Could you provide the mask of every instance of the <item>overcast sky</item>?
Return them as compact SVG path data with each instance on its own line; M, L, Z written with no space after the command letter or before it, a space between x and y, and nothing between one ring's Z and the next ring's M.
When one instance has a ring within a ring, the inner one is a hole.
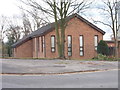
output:
M14 15L20 15L20 10L17 6L19 5L17 0L0 0L0 17L2 15L6 16L11 17ZM104 35L104 40L109 40L110 38L111 33L112 35L112 31L108 29L108 28L101 24L98 24L96 25L107 33ZM92 9L86 13L90 14L89 15L89 18L91 18L91 17L98 20L102 20L104 18L101 18L101 17L98 12L97 14L96 11L98 9ZM97 0L97 3L99 4L95 4L95 6L98 5L100 6L100 1Z

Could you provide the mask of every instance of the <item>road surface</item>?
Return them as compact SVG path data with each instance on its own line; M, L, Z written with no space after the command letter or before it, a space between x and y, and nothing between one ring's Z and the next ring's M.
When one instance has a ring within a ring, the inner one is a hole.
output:
M73 74L54 75L22 75L24 76L18 75L3 75L2 78L2 88L118 88L118 71L116 70L112 70L110 71L94 72L79 73Z

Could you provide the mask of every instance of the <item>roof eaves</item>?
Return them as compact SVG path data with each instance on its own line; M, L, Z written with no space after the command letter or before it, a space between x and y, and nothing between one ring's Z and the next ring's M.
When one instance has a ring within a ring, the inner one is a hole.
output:
M49 24L40 28L27 36L20 40L11 46L14 48L29 40L36 37L44 35L49 32L53 30L51 29L54 29L54 25L53 24L55 23L50 23L52 24Z
M22 39L16 43L11 46L14 47L15 47L20 45L24 42L35 37L41 36L46 34L50 32L55 29L54 23L54 22L47 25L40 28L29 35L25 38ZM91 26L91 27L96 29L104 35L105 33L105 32L93 24L91 23L90 22L79 15L75 13L76 14L73 14L67 17L66 20L67 21L68 21L73 18L76 17L83 21L84 22Z

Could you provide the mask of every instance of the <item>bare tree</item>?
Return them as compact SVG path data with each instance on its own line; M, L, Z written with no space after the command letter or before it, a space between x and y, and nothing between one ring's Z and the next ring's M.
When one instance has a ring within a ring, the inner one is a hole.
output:
M40 16L37 10L38 9L33 8L33 10L32 11L28 10L24 10L22 8L23 12L22 10L22 16L23 30L24 36L26 36L30 34L32 32L45 25L49 23L48 22L42 18L40 18Z
M21 27L19 26L14 26L10 25L10 26L6 31L5 33L8 39L11 38L13 39L13 43L17 42L20 38L21 37L21 33L20 30L21 32Z
M117 39L118 32L120 25L118 23L118 13L117 12L119 8L120 10L120 8L117 7L117 2L118 4L117 0L106 0L108 1L103 1L104 5L104 7L100 7L99 10L100 8L103 12L101 13L105 16L103 17L106 18L108 22L102 21L96 21L94 20L95 23L101 23L106 26L110 28L112 30L115 44L115 56L117 59L118 55L118 39L117 41L118 37Z
M21 36L21 32L22 30L21 26L17 24L17 19L15 18L4 17L6 16L2 17L1 21L2 19L0 26L1 24L1 31L2 37L1 35L2 47L2 54L3 56L7 54L7 55L11 56L12 54L12 49L11 45L18 41L19 40ZM3 42L5 41L2 39L6 38L7 40L7 42Z
M5 29L6 25L6 21L7 17L3 16L1 16L0 23L0 41L3 41L4 37L5 30L6 28Z
M0 56L2 57L4 54L4 49L5 51L4 45L4 41L3 43L4 37L5 28L6 22L6 17L5 16L1 16L0 19Z
M33 7L27 9L25 7L22 7L22 6L18 6L22 12L24 14L22 16L24 16L24 17L27 16L27 21L29 19L29 21L31 25L31 28L32 28L32 32L36 30L39 28L47 24L50 23L49 19L47 17L43 17L44 16L44 13L37 9ZM21 0L20 0L21 1ZM25 14L25 15L24 15Z
M49 21L46 17L46 19L41 17L42 13L41 15L42 11L40 14L40 10L39 12L38 9L34 8L31 9L33 10L26 10L31 17L32 17L34 24L34 30L39 28L49 23Z
M67 25L67 19L66 21L67 16L68 16L74 13L79 13L84 11L89 8L89 7L91 3L92 2L88 2L88 0L83 0L79 1L75 0L42 0L44 5L43 7L39 2L38 2L34 0L26 0L26 2L22 0L21 0L24 4L28 5L41 11L46 15L50 15L48 16L54 18L55 23L55 27L57 42L57 46L58 50L59 58L63 58L61 59L65 58L64 50L65 40L65 29Z
M22 17L23 29L24 36L26 36L30 34L33 30L32 29L31 23L27 15L28 14L23 13Z
M13 41L14 43L18 41L22 36L22 32L23 28L22 27L19 23L20 23L20 18L19 20L18 16L15 16L11 17L7 17L6 20L7 21L5 31L4 29L4 34L7 39L12 38L13 38Z

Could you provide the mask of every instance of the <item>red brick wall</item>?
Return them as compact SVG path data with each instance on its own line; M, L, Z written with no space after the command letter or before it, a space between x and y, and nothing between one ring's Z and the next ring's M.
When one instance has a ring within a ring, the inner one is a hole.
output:
M14 57L20 58L24 58L28 57L29 58L33 57L33 53L31 52L33 52L32 48L33 50L32 46L33 47L32 43L34 42L31 40L30 40L26 42L16 48L14 48Z
M43 50L42 50L42 37L36 37L36 38L33 38L33 58L45 58L45 53L47 53L45 52L45 48L43 47ZM38 40L39 40L39 45L37 46L38 43ZM43 36L43 40L44 40L44 36ZM38 47L39 46L39 48ZM39 49L39 50L38 49Z
M32 40L33 42L33 46L32 44L33 48L33 52L32 50L33 56L34 58L35 56L35 38L33 38Z
M38 58L44 58L45 56L45 49L42 45L42 38L43 38L44 41L44 36L42 37L39 37L39 49L40 49L38 53ZM43 51L42 49L43 47Z
M115 43L113 42L109 43L107 42L108 47L115 47Z
M65 32L66 39L65 46L65 56L68 57L67 52L67 37L68 35L72 35L72 54L71 58L76 59L90 59L94 57L95 55L96 57L96 51L94 49L94 35L98 35L99 41L103 39L103 35L99 32L95 30L89 26L85 23L76 18L73 18L73 19L69 21L68 25ZM51 53L51 44L50 39L51 35L55 35L55 30L49 33L45 36L46 46L46 57L51 58L58 57L58 55L57 50L55 53ZM79 54L79 36L82 35L84 36L84 56L81 57Z
M55 35L55 30L51 32L46 35L45 36L46 49L46 57L49 58L54 58L58 57L57 47L57 43L55 46L56 46L56 50L55 53L51 52L51 35ZM56 37L55 36L55 38L56 38Z

